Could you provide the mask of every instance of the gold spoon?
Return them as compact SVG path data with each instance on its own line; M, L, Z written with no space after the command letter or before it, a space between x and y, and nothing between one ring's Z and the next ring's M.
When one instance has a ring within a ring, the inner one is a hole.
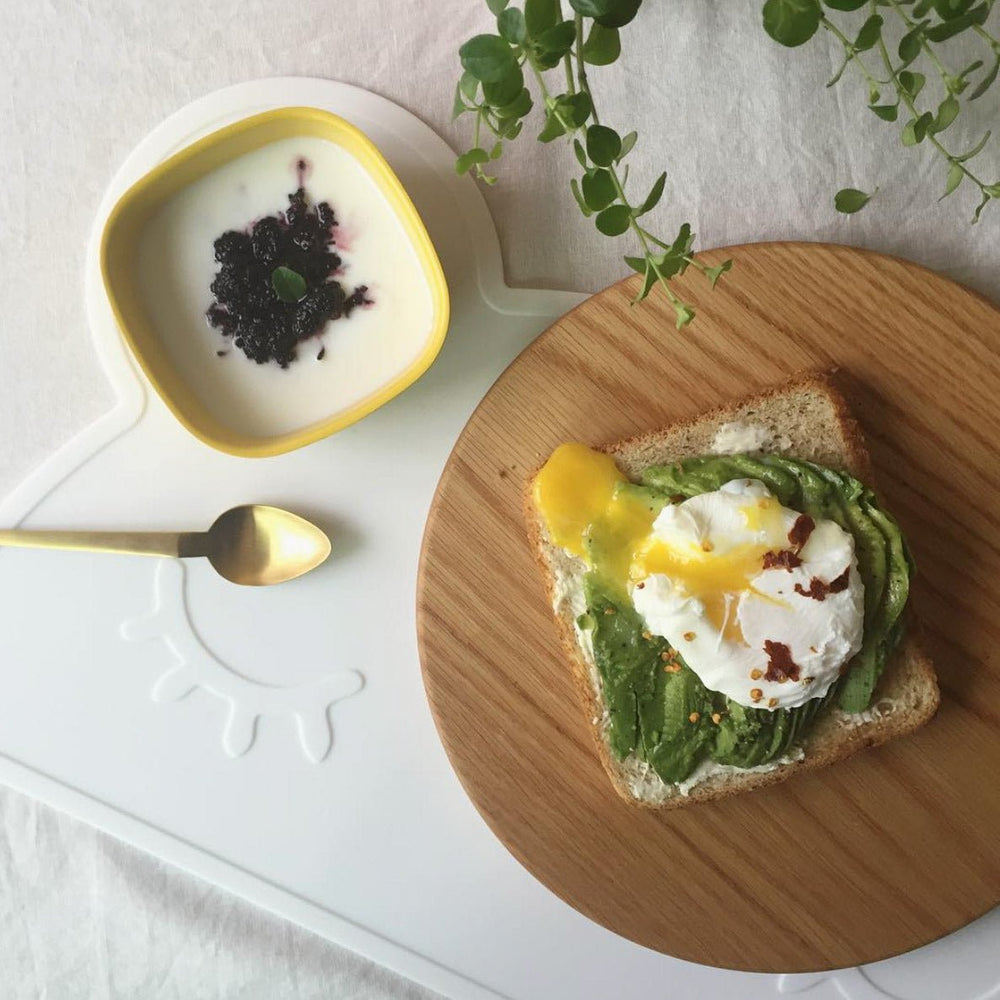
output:
M206 557L220 575L234 583L255 586L275 584L296 578L321 564L330 554L331 544L325 533L307 520L277 507L262 505L244 505L230 509L218 517L207 532L133 532L10 530L0 531L0 546L49 548L174 557Z

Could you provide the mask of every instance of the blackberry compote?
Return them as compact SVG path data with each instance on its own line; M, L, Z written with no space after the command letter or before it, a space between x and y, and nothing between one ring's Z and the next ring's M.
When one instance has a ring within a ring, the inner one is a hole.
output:
M327 322L349 316L354 307L370 303L365 285L358 286L349 295L334 277L342 262L334 248L336 221L331 205L324 201L310 208L303 186L288 196L290 204L285 212L261 217L246 231L229 230L214 240L215 258L220 267L209 287L215 297L206 314L209 324L260 365L274 360L284 369L296 358L299 343L320 333ZM322 348L316 356L321 360L326 351Z

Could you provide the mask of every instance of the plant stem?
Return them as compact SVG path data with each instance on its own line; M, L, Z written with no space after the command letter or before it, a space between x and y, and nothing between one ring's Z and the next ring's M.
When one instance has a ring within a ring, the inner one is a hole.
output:
M906 88L900 84L897 73L884 42L880 37L877 44L882 58L883 63L893 82L901 99L906 105L914 118L919 118L920 114L913 99ZM986 185L961 162L945 148L933 133L928 132L926 137L945 159L953 166L958 166L966 176L978 186L982 194L986 196ZM876 0L871 0L873 8Z
M575 56L576 54L577 75L580 91L586 94L590 101L592 110L591 115L595 124L601 124L599 119L590 89L583 52L583 36L584 32L582 15L576 13L574 21L576 34Z

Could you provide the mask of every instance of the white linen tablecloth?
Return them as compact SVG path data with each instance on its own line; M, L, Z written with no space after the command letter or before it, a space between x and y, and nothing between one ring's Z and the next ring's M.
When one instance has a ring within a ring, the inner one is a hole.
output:
M329 77L365 87L408 107L459 149L469 142L467 122L450 123L458 46L493 22L483 0L442 0L434 4L380 0L40 0L34 3L0 2L0 305L0 495L10 490L31 468L113 402L89 342L83 307L82 261L89 230L104 188L126 154L161 119L198 96L245 79L292 75ZM976 228L967 224L976 202L965 188L938 205L946 171L927 148L902 149L898 132L865 110L865 87L849 73L837 89L823 89L839 62L839 49L825 36L792 53L772 43L760 27L760 1L650 0L623 34L623 59L590 75L603 121L640 134L631 169L639 190L666 168L668 193L649 221L652 231L672 236L682 221L691 221L702 247L781 238L846 242L907 257L999 297L1000 207L991 205ZM16 793L0 790L0 998L101 998L419 997L427 991ZM502 181L486 195L500 235L509 284L594 291L623 276L627 241L604 239L579 213L566 184L576 161L564 143L540 146L529 127L497 165ZM1000 86L961 117L948 138L969 146L997 117ZM882 190L857 217L840 216L832 209L833 192L845 186ZM1000 158L994 150L981 160L988 181L1000 178ZM960 44L952 56L955 68L968 62Z

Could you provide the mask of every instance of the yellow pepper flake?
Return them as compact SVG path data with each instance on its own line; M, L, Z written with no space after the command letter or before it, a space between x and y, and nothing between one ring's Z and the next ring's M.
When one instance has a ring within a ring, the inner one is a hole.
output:
M768 701L768 708L775 708L778 704L778 699L773 697Z
M750 673L750 678L753 680L759 680L763 676L763 672L759 669L753 669Z
M684 640L689 642L695 640L695 633L691 631L687 631L683 635Z
M759 688L752 688L749 693L752 701L756 703L760 701L763 696L763 691Z
M682 668L680 664L676 662L667 662L664 667L665 672L670 673L676 673L680 672Z
M689 722L693 723L697 723L700 718L700 713L696 711L692 711L689 716Z
M713 713L711 717L713 723L717 725L721 722L721 713Z
M616 608L608 606L604 610L604 615L612 615L616 613Z
M648 641L652 639L652 633L648 631L641 632L643 639Z

